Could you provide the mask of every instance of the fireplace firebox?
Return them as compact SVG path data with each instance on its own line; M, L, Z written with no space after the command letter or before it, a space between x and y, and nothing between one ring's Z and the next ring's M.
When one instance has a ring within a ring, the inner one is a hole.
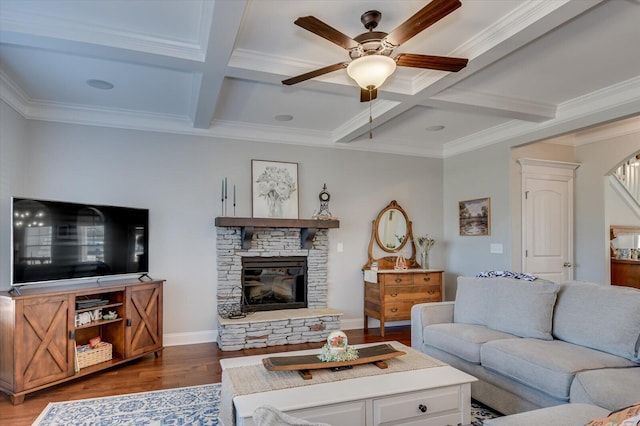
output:
M242 257L242 277L243 311L248 312L303 308L307 307L307 257L293 256L295 257Z

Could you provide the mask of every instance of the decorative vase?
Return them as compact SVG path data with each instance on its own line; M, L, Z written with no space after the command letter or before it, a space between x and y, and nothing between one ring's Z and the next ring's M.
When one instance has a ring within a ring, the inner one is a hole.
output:
M421 265L423 269L429 269L429 259L428 252L425 250L424 249L421 253Z

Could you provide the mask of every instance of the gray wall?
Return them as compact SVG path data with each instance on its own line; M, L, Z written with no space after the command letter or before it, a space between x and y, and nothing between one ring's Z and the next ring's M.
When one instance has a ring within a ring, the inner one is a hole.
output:
M11 216L11 194L19 193L24 190L25 171L24 152L28 142L27 120L24 119L5 103L0 100L0 289L8 288L10 280L11 260L11 247L10 240L12 223Z
M504 144L497 144L482 149L445 159L444 164L444 231L447 259L446 266L447 299L452 300L455 295L455 279L461 275L474 275L487 269L509 270L511 262L511 226L509 188L509 166L510 154L509 147ZM491 209L491 234L487 236L460 236L458 224L458 201L490 197ZM490 253L490 243L503 244L503 254Z
M238 197L237 216L251 217L250 194L251 159L287 161L299 163L300 203L300 218L309 218L319 206L318 194L325 182L332 197L329 210L340 219L340 228L329 230L329 306L344 312L345 327L362 327L363 292L361 268L366 262L372 220L393 198L404 207L413 223L416 235L431 233L437 240L442 240L442 160L344 150L221 140L199 137L34 121L29 121L27 130L20 132L6 143L2 139L3 161L26 170L24 185L17 185L15 177L6 181L3 174L2 197L4 203L11 195L146 208L150 208L150 270L153 277L166 279L165 296L165 334L191 333L194 340L209 338L216 325L215 217L220 215L220 180L226 176L230 185L236 185ZM431 257L433 267L444 267L443 254L437 244ZM9 244L6 230L2 233L3 263L8 264L6 248ZM11 148L18 139L28 157L24 159ZM9 275L3 271L0 283L3 288L9 287ZM345 252L337 253L337 242L343 242ZM10 117L10 123L23 123L19 117ZM10 221L5 215L1 227L7 228Z

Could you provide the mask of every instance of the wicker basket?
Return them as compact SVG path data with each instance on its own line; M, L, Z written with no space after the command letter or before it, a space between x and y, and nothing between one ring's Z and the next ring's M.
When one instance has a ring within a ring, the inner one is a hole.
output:
M77 364L79 369L93 365L103 362L108 361L112 359L112 344L105 342L100 342L95 348L80 352L76 350L77 360ZM90 345L84 345L88 347Z

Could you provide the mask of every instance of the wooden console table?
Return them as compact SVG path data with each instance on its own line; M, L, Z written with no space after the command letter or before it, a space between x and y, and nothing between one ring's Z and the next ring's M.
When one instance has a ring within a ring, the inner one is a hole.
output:
M24 288L19 296L0 291L0 376L0 390L8 393L13 404L23 403L26 394L109 368L153 352L160 357L162 349L163 322L162 294L163 280L142 281L114 280L70 285ZM80 368L76 359L76 345L84 345L97 335L112 346L111 358L95 364ZM116 311L116 319L98 319L82 325L76 322L76 314L101 310L103 314ZM85 304L88 300L100 300L88 308Z
M393 321L410 320L412 306L419 303L436 302L442 301L444 296L443 285L443 270L419 269L395 270L391 269L375 271L364 269L364 329L368 331L368 317L377 318L380 322L380 335L384 337L385 321Z

